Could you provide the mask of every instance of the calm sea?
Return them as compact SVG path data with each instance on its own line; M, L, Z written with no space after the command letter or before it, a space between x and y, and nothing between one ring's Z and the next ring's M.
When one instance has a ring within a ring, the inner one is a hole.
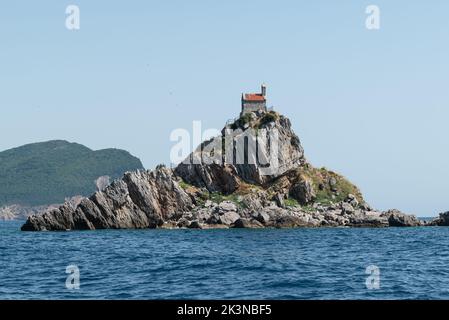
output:
M22 222L0 222L0 299L266 299L449 299L449 227L369 229L337 229L237 230L111 230L80 232L45 233L26 233L18 231ZM66 289L66 267L74 264L80 271L80 289ZM368 289L366 282L369 275L365 273L368 266L374 266L380 271L375 283L379 283L379 289Z

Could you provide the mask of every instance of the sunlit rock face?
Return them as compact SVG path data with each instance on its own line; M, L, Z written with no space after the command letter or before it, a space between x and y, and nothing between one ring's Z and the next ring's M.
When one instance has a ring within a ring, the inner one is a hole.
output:
M259 111L255 113L249 113L223 128L222 135L203 143L182 163L174 171L187 182L199 187L206 187L210 192L218 191L226 193L234 192L239 186L240 181L253 184L263 185L282 175L288 171L299 167L305 163L304 152L299 139L292 129L289 119L274 112Z

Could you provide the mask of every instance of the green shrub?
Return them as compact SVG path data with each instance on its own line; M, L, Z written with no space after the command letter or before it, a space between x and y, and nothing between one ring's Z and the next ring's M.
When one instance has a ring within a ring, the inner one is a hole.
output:
M336 173L325 168L316 169L309 165L308 165L298 170L298 175L302 175L307 178L311 179L316 196L315 202L325 204L329 204L342 201L350 194L353 194L360 203L364 202L363 197L359 189L344 177ZM330 184L331 178L335 183L333 187Z
M278 115L274 112L268 112L270 113L266 113L262 118L259 123L259 128L269 123L274 122L278 119Z
M231 129L236 130L239 128L243 128L245 125L250 123L251 121L251 115L248 113L243 115L231 125Z
M285 206L290 207L294 207L299 206L299 204L297 200L293 198L288 198L284 200L284 202Z

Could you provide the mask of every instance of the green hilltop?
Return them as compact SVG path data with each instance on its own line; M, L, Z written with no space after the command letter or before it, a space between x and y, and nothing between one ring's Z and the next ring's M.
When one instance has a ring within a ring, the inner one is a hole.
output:
M121 177L124 172L143 168L141 161L126 151L118 149L107 149L94 151L80 144L59 140L35 143L0 152L0 206L4 205L15 204L34 206L65 202L64 198L79 195L89 196L96 188L94 181L101 176L109 176L112 180Z

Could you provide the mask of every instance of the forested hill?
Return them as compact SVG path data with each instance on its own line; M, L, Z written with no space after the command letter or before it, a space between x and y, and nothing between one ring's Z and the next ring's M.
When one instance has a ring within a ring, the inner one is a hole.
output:
M18 204L31 206L58 203L62 203L66 197L78 195L89 195L96 189L95 180L101 176L109 176L112 180L121 177L124 172L143 168L141 161L126 151L117 149L107 149L94 151L80 144L59 140L30 144L0 152L0 205Z

